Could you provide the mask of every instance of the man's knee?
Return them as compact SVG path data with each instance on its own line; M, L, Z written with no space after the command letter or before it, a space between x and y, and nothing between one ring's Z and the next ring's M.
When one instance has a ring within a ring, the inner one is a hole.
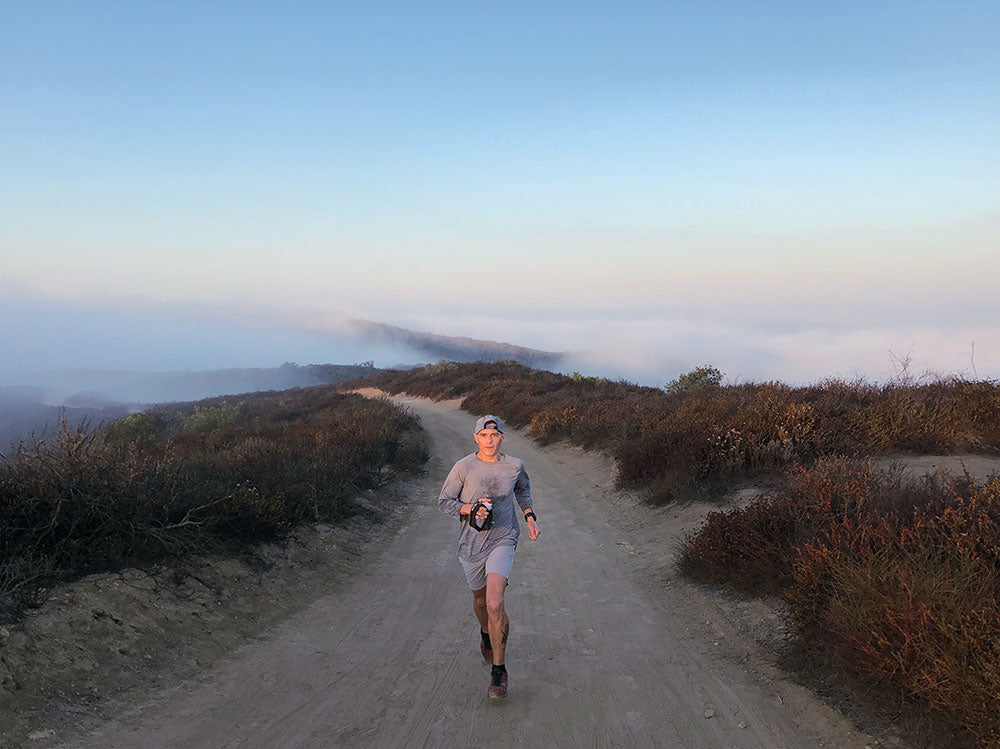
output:
M486 598L486 605L488 613L492 616L502 616L504 613L504 590L505 586L501 584L487 589Z
M492 617L502 617L504 613L504 603L502 597L493 597L491 596L487 598L486 604L487 612Z

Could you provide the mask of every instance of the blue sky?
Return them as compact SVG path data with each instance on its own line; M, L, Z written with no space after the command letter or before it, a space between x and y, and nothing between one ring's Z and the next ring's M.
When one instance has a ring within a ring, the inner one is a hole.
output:
M267 336L258 353L262 366L324 352L316 332L344 317L368 317L406 326L558 349L588 349L591 362L637 361L627 373L666 377L709 358L747 378L815 379L833 373L884 375L891 350L913 348L927 368L954 372L974 339L981 375L1000 376L1000 304L993 300L1000 253L1000 9L997 3L513 3L261 3L7 2L0 6L0 277L10 304L78 310L96 339L84 364L101 365L100 330L108 315L162 321L167 311L194 304L213 327L237 326L250 337L262 318L287 326L288 336ZM150 366L199 366L201 345L158 358L140 338L124 339ZM0 340L9 358L47 365L9 333ZM483 307L483 288L497 289L500 305Z

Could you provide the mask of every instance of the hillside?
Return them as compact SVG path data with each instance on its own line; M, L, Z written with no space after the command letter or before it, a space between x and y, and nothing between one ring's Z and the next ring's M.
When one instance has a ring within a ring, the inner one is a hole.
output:
M428 332L420 332L383 323L364 320L352 320L349 325L366 339L403 346L431 359L464 362L513 360L532 367L557 367L564 357L564 353L546 351L490 340L442 335Z
M190 401L220 395L285 389L335 383L376 372L371 362L351 365L325 364L298 365L290 362L279 367L261 368L233 368L197 371L142 372L121 370L64 370L38 373L31 376L31 384L37 389L43 390L49 403L58 403L82 393L90 400L101 400L122 403L160 403L176 401Z
M39 437L54 434L63 419L74 429L83 424L95 427L107 421L147 408L152 404L172 402L188 402L216 396L287 389L337 383L378 371L369 362L355 365L320 364L300 365L289 363L274 368L233 368L218 370L162 372L149 373L113 370L67 370L39 373L32 376L32 386L0 386L0 453L6 452L11 444L29 438L33 433Z
M126 416L131 410L127 404L93 404L83 407L46 405L43 401L45 394L41 389L17 388L0 388L0 454L8 453L14 443L30 439L33 434L38 438L50 437L55 433L63 420L73 429L88 423L95 426L105 421Z
M760 647L731 625L732 617L701 589L672 574L666 586L657 572L642 567L668 555L679 527L673 513L660 513L674 531L633 550L634 531L619 524L630 515L649 529L650 515L613 492L609 461L565 446L543 447L510 429L506 446L528 464L543 535L534 542L522 533L508 596L511 625L508 656L512 693L501 706L485 698L489 669L480 653L467 583L455 558L455 521L442 515L434 500L450 464L470 449L470 417L454 406L406 398L400 403L420 418L431 445L428 469L399 492L378 492L370 499L395 517L370 544L335 532L299 537L279 570L235 574L231 566L201 566L176 589L160 575L95 576L52 598L42 614L10 637L0 657L17 657L15 675L52 673L47 692L35 677L14 694L0 696L0 739L37 736L29 745L111 749L151 746L353 747L476 746L487 736L509 735L514 720L518 746L543 748L588 745L751 748L860 747L872 742L835 711L781 678Z
M6 527L0 537L0 616L14 616L33 601L38 591L54 582L90 572L214 552L238 553L257 542L277 540L303 521L339 521L360 511L353 501L359 491L383 485L398 472L418 468L427 455L418 421L393 404L336 393L331 387L321 386L271 393L246 394L237 399L218 398L135 413L91 431L62 428L46 441L27 444L0 467L0 514Z

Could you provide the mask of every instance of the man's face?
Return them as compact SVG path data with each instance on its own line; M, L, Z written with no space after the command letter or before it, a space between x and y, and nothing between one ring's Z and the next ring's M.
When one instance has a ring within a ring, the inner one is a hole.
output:
M475 434L474 438L481 454L488 456L493 456L498 452L504 437L504 435L494 428L486 427Z

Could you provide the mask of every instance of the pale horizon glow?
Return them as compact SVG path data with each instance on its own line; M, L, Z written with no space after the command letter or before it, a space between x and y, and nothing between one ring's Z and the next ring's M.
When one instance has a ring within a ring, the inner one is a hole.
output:
M290 360L340 363L399 354L342 337L342 320L361 318L447 335L464 335L571 353L580 370L657 384L702 363L714 363L735 380L815 381L829 376L887 378L897 358L910 352L917 372L1000 377L1000 96L1000 7L994 3L764 4L627 2L616 5L552 2L486 8L451 2L370 4L303 2L293 6L180 2L161 7L117 1L84 4L11 2L0 5L0 293L0 386L42 369L77 366L151 370L277 365Z

